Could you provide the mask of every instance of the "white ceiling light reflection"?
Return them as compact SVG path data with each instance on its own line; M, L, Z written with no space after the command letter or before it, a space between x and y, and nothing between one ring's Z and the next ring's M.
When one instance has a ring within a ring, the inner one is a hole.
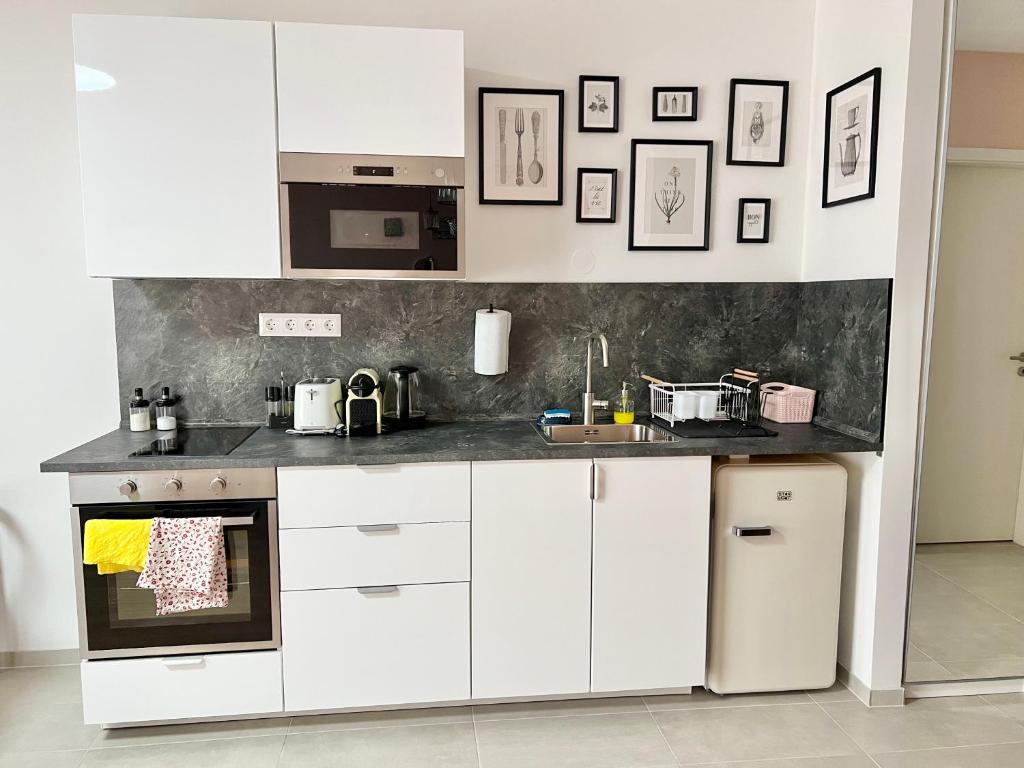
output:
M81 92L97 91L106 90L114 87L116 83L115 79L107 73L90 67L75 64L75 77L76 91Z

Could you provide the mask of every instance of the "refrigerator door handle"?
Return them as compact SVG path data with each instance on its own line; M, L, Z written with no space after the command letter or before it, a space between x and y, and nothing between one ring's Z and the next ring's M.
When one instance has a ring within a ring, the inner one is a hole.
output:
M769 536L773 535L773 530L771 526L733 526L732 531L735 536L740 537L756 537Z

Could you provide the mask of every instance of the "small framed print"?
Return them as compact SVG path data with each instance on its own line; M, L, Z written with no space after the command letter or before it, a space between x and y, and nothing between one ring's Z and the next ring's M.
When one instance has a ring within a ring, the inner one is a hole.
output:
M564 110L564 90L480 87L479 92L479 203L484 204L513 204L562 205L562 181Z
M788 81L732 79L730 85L728 140L726 163L730 165L765 166L784 166L785 157L786 130L788 111Z
M599 168L577 168L576 223L614 223L616 219L617 195L617 169Z
M767 198L740 198L738 206L737 243L767 243L769 239L771 200Z
M829 207L874 197L875 191L881 68L875 68L830 91L826 97L824 164L823 174L822 207Z
M708 140L632 139L631 146L630 208L628 250L709 250L712 161L713 142Z
M578 132L618 132L619 77L582 75L579 78L579 111Z
M697 87L653 87L652 92L652 121L697 121L697 101L698 91Z

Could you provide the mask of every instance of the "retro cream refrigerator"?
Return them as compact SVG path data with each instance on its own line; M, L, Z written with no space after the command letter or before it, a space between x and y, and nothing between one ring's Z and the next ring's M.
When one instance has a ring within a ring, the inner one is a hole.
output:
M707 686L717 693L728 693L828 688L835 680L847 475L844 467L816 455L721 460L715 463L713 487L712 561Z

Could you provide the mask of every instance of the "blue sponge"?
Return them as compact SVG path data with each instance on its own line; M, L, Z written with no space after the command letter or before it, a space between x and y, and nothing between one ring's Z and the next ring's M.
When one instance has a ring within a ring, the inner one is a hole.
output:
M559 408L546 409L538 419L538 423L543 426L547 425L564 424L569 424L571 421L571 414L569 409Z

